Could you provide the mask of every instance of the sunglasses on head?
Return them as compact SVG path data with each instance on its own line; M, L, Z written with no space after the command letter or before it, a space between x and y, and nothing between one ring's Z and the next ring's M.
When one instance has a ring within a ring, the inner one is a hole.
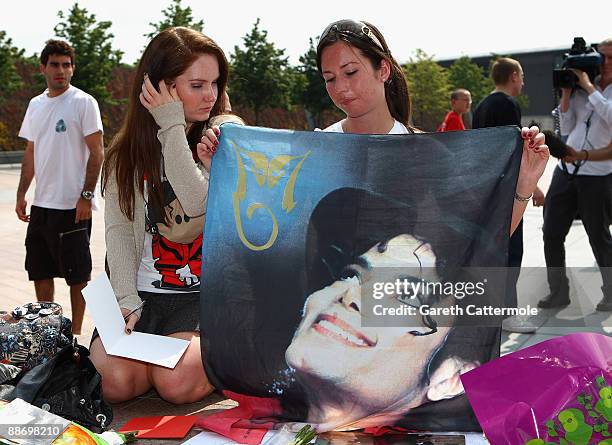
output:
M362 22L353 20L341 20L328 25L321 35L317 47L318 50L322 42L332 33L350 37L354 37L366 42L375 44L381 51L385 52L384 48L380 41L369 27Z

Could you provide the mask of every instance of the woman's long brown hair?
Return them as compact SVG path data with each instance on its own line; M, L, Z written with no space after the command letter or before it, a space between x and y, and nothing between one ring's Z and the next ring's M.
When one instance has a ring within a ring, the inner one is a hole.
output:
M139 96L145 72L154 86L162 80L170 83L181 74L202 54L210 54L216 57L219 65L218 96L210 114L210 118L223 113L228 109L226 90L229 67L227 60L222 50L213 40L199 32L183 27L173 27L160 32L147 46L138 65L129 98L128 111L121 128L115 137L108 150L102 172L102 192L106 187L108 179L112 174L116 178L120 208L129 220L134 220L134 206L136 190L144 196L144 178L146 174L148 185L148 205L160 215L166 215L163 211L163 191L161 185L161 145L157 137L158 127L149 111L140 103ZM187 136L188 143L193 150L207 122L197 122L192 125Z

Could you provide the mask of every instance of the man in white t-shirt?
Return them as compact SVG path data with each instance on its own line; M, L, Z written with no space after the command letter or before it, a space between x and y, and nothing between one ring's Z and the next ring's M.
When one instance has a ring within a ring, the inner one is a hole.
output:
M34 282L37 299L41 301L54 301L54 277L64 277L70 288L72 312L72 329L75 334L81 333L85 304L81 292L89 280L91 272L91 256L89 248L92 211L96 206L94 193L104 155L101 117L97 102L93 97L70 84L75 68L75 50L65 42L50 39L41 53L40 71L46 79L47 89L30 101L19 134L27 143L23 160L15 210L19 219L28 223L26 239L26 258L25 265L30 280ZM36 181L34 200L31 207L31 214L27 215L27 204L25 195L34 177Z

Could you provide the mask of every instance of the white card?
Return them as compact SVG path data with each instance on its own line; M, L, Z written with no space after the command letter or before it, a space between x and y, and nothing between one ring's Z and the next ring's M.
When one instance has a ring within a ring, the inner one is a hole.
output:
M88 310L94 321L102 342L108 354L142 361L170 368L174 368L184 353L189 344L187 340L164 336L135 332L128 335L125 331L125 323L120 309L108 277L103 273L85 287L82 291Z

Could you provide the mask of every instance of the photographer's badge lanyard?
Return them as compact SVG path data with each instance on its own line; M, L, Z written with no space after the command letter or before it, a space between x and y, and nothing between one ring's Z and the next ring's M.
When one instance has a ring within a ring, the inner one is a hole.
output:
M585 123L586 129L584 139L581 145L581 150L584 150L588 148L590 149L594 148L588 139L589 132L591 124L591 119L595 110L592 110L587 119ZM575 167L573 172L569 173L565 162L561 162L562 168L566 174L570 175L570 180L576 177L578 172L580 168L586 161L575 161L571 163Z

